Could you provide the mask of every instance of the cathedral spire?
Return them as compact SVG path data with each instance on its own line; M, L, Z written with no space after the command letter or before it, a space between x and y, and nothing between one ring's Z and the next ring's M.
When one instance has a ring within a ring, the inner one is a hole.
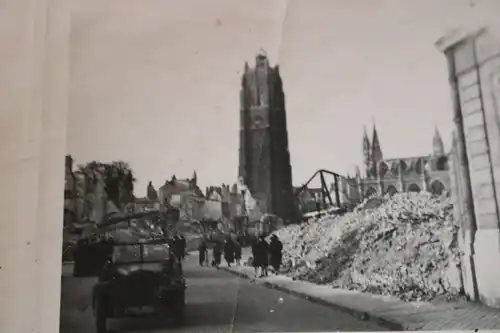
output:
M377 164L379 161L383 160L383 156L382 151L380 145L378 134L375 123L373 120L373 128L372 141L371 152L373 163Z
M364 126L364 133L362 142L363 156L363 161L364 167L368 176L370 172L372 164L371 163L371 147L369 138L367 132L366 126Z
M366 144L366 148L369 148L370 147L370 143L369 138L367 132L366 126L363 126L364 131L363 138L363 147L364 149Z
M436 156L443 156L445 155L444 146L441 136L436 125L433 139L433 155Z

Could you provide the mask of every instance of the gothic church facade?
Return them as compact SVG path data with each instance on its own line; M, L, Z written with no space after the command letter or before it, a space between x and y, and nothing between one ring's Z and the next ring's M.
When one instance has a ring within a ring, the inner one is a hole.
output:
M414 192L427 191L439 195L450 191L450 179L448 161L449 156L445 151L441 136L436 128L432 142L432 153L428 155L412 157L384 158L379 139L377 130L374 124L371 141L365 129L362 146L363 150L363 168L356 167L355 177L346 177L341 183L341 190L350 202L358 202L368 197L376 195L394 194L398 192Z

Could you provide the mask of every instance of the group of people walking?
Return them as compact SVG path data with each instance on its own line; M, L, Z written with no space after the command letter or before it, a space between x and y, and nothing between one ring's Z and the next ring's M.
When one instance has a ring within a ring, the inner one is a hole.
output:
M215 240L210 242L206 238L202 240L199 246L199 266L210 266L219 267L223 256L229 267L234 263L240 266L242 255L242 242L238 239L235 241L228 235L223 242ZM252 261L251 263L255 270L255 275L262 277L268 275L268 267L271 266L275 272L279 272L282 260L282 255L283 245L276 235L271 236L271 240L268 244L264 235L260 235L257 239L252 242L251 251L252 249ZM209 248L212 248L212 260L209 259Z
M282 243L276 235L272 235L270 243L267 242L264 235L261 235L258 240L252 244L252 252L253 260L252 264L255 270L256 277L268 276L268 267L271 266L276 273L279 272L282 260L282 253L283 247Z
M223 242L219 240L215 240L211 242L213 244L207 244L209 243L207 239L202 240L199 246L199 262L200 266L210 266L219 267L221 263L222 259L222 255L224 255L224 258L227 263L229 267L235 262L239 265L241 260L242 250L241 242L232 240L231 236L226 236L226 238ZM212 259L210 262L208 248L211 247L212 249Z

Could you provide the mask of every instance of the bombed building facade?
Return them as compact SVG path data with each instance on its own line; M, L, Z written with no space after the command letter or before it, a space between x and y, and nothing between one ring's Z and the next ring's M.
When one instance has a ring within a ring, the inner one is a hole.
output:
M355 176L343 178L339 184L341 192L345 194L345 198L352 202L357 202L371 196L378 195L393 194L399 192L413 192L426 191L436 194L441 194L450 191L450 178L448 161L449 157L445 150L441 136L436 127L432 143L432 151L429 155L410 157L384 158L376 127L374 125L371 141L365 128L362 142L363 164L362 168L356 166Z

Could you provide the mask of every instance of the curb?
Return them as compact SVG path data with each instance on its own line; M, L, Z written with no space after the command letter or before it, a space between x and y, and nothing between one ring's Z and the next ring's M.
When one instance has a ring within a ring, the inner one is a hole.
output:
M377 315L372 314L333 303L329 302L317 297L308 295L304 293L291 290L266 281L261 282L265 287L281 291L291 295L296 296L314 303L328 307L351 315L363 321L373 321L382 326L394 331L399 331L410 330L409 326L402 323L399 323L393 320L389 320ZM220 269L248 280L251 280L250 276L242 272L235 271L226 267L220 267Z

